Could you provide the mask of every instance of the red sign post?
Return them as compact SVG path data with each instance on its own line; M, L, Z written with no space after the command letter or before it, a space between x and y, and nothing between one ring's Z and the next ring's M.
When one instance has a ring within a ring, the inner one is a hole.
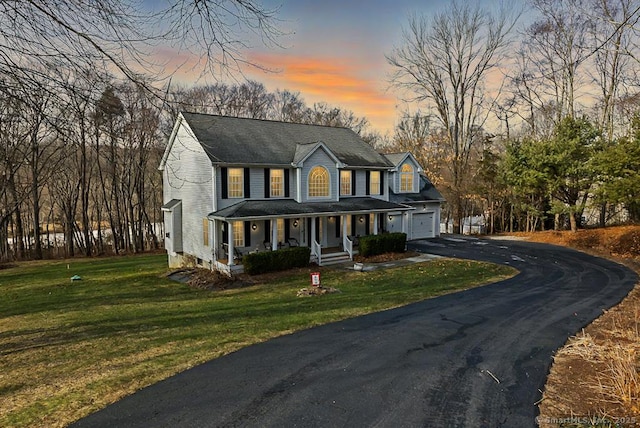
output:
M311 285L315 287L317 287L321 285L320 274L320 272L312 272L311 275Z

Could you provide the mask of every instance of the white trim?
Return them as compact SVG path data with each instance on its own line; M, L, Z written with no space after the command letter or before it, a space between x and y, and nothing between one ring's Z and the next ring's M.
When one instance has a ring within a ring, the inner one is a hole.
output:
M323 165L316 165L309 169L309 173L307 175L306 188L306 192L307 200L317 201L320 200L331 200L331 183L332 185L331 175L330 171ZM328 189L328 194L325 196L311 196L309 191L310 189L310 176L312 171L317 168L321 168L327 172L328 182L327 191Z

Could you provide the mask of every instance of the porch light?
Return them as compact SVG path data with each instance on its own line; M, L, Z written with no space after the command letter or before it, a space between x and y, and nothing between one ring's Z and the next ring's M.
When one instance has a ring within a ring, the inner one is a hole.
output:
M252 230L254 230L254 232L257 228L257 227L256 223L252 223L252 227L251 225Z
M392 221L393 217L392 215L389 215L388 218L389 221Z
M359 217L359 222L362 223L364 222L364 217L362 216Z
M298 226L298 219L295 219L293 222L293 226L294 228Z

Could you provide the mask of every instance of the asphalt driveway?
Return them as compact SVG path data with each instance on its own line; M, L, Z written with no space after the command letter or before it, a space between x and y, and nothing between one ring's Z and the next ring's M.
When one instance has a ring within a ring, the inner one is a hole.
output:
M409 244L414 249L428 253L509 264L522 272L510 280L304 331L252 346L194 368L145 389L78 422L76 427L206 427L229 426L416 427L530 427L536 425L537 407L553 353L566 339L624 297L638 280L635 273L621 265L564 248L526 242L442 238Z

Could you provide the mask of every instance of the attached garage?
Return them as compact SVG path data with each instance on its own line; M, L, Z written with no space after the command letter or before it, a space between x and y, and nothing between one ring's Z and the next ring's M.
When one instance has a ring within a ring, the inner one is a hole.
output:
M434 212L429 212L425 213L415 213L412 215L411 228L411 239L417 239L432 238L436 236L435 231Z

